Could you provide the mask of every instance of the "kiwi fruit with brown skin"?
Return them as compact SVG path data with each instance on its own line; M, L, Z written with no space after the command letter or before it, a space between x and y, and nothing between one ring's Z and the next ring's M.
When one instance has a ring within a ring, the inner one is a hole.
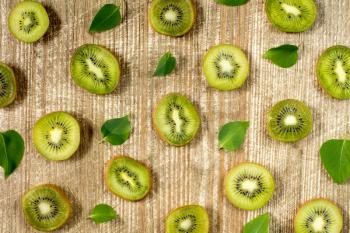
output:
M0 109L9 105L15 100L17 93L17 81L14 74L13 70L8 66L7 65L0 62Z

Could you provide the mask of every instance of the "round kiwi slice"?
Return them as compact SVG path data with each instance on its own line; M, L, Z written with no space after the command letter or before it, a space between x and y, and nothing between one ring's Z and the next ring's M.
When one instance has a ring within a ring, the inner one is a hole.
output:
M166 233L209 233L209 218L207 213L204 207L197 205L188 205L176 209L170 212L166 219Z
M338 206L331 201L326 199L321 198L319 199L314 199L305 203L298 211L294 220L295 233L341 233L343 225L343 220L342 213Z
M318 61L317 66L317 76L319 81L321 85L325 90L328 94L338 99L350 99L350 48L344 46L338 45L329 48L322 54Z
M74 117L69 114L65 112L53 112L43 117L36 122L34 126L33 133L33 142L35 146L39 153L49 160L65 160L71 157L77 150L80 144L80 128L79 124Z
M15 100L17 92L17 84L15 76L13 70L8 66L0 62L0 109L9 105Z
M182 146L189 143L193 139L197 133L200 127L201 122L200 117L198 113L192 103L186 97L181 95L177 93L171 93L162 98L158 104L153 112L153 124L160 137L169 144L177 146Z
M317 15L317 8L314 0L266 0L265 4L265 8L268 18L272 24L280 30L286 32L301 32L305 31L311 27L314 23L316 19Z
M312 125L313 121L311 112L307 106L303 102L293 99L287 99L279 102L275 105L271 109L268 114L268 120L267 127L269 135L273 138L281 141L288 142L294 142L306 137L312 129Z
M81 87L92 93L99 94L107 94L113 92L117 86L119 82L120 78L120 66L118 61L116 57L109 51L101 46L92 44L83 45L76 50L71 60L71 75L76 84Z
M229 201L235 206L242 209L247 210L255 210L260 208L266 205L271 198L273 194L275 187L274 179L271 173L267 169L262 166L258 164L252 163L242 163L236 166L230 170L226 176L224 185L225 187L225 194Z
M23 42L30 43L34 42L40 39L46 32L49 26L49 18L47 13L44 7L39 3L35 1L28 0L19 3L12 9L8 18L8 24L9 30L13 35L14 37Z
M116 195L124 199L131 201L137 201L142 199L148 194L151 189L152 183L152 177L150 169L144 164L129 157L125 156L117 156L110 160L106 166L105 175L105 181L110 191Z
M149 20L154 30L162 34L175 37L184 35L193 27L195 20L195 15L196 15L192 0L153 0L149 12Z
M209 49L208 53L204 56L203 65L203 71L206 78L210 86L219 90L233 90L241 87L245 82L249 74L249 64L246 56L243 51L239 48L235 46L227 44L220 44Z
M33 227L38 230L43 231L52 231L59 228L67 222L70 217L72 213L72 208L71 204L63 190L57 186L49 184L37 186L31 189L23 196L22 201L22 207L24 215L28 223Z

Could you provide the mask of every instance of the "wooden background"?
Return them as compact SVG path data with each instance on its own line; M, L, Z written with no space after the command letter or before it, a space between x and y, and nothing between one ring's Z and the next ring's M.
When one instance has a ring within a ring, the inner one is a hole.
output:
M24 136L26 143L25 156L20 166L7 181L0 177L0 232L5 233L35 232L25 222L21 212L20 199L24 192L34 185L45 183L54 183L63 187L74 202L74 216L67 226L57 232L83 233L92 232L119 232L123 233L164 232L164 218L171 209L190 203L198 203L205 206L210 216L210 233L239 233L245 222L264 212L272 213L271 232L293 233L293 218L299 205L305 201L315 197L326 197L338 202L344 212L344 232L349 232L350 183L342 186L334 184L321 165L319 157L319 148L324 141L333 138L341 138L350 131L350 102L331 99L320 87L315 78L315 62L322 51L335 43L350 46L350 0L317 0L319 15L316 23L310 31L300 34L282 33L271 26L264 13L264 0L252 0L245 6L231 8L218 5L212 0L195 0L198 13L197 22L193 31L181 38L170 38L153 32L147 20L147 13L151 0L128 1L127 14L122 24L112 31L90 35L88 29L95 12L108 0L51 0L43 1L49 13L51 24L49 33L38 43L26 44L16 41L9 33L7 27L7 16L18 0L1 0L0 60L14 68L19 82L19 96L14 104L0 111L0 130L16 129ZM69 62L75 48L86 43L94 43L104 45L114 52L121 61L123 73L120 84L114 93L106 96L93 95L74 85L69 73ZM203 123L198 137L190 145L180 148L171 147L160 141L151 126L151 112L157 100L167 93L175 91L185 94L194 102L200 112ZM271 170L276 180L277 189L270 203L258 211L241 211L232 206L223 195L222 183L227 170L241 161L254 161L262 164ZM77 117L83 129L81 148L76 155L64 162L49 162L37 153L31 141L31 131L35 121L45 114L59 110L68 111ZM238 91L220 92L209 88L201 72L201 58L209 47L221 42L232 43L242 48L248 56L251 66L251 74L246 84ZM103 181L104 163L116 154L126 154L143 161L152 168L154 175L154 188L146 199L137 203L128 202L114 196L108 191ZM286 98L294 98L305 101L312 109L314 117L314 129L307 139L292 144L277 142L266 135L266 112L275 102ZM244 146L238 152L226 153L218 150L217 132L220 126L232 120L249 120L251 125ZM124 145L114 147L105 143L97 144L101 137L99 130L105 120L130 114L134 130L130 138ZM292 69L281 69L262 59L263 51L284 43L300 44L300 60ZM97 203L106 203L115 207L120 216L119 220L97 226L85 218ZM160 56L169 49L177 57L178 65L175 73L165 78L153 78L152 73Z

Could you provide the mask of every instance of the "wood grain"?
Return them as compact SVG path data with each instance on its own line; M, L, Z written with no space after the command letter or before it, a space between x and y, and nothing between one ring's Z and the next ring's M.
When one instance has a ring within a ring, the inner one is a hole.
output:
M19 96L14 104L0 111L0 130L16 129L24 136L26 143L25 157L16 172L7 180L0 178L0 233L20 233L35 232L24 221L20 206L20 199L24 192L32 186L44 183L54 183L63 187L75 204L74 218L60 232L80 233L95 232L119 232L123 233L164 232L164 218L171 209L190 203L199 203L206 207L210 215L211 233L239 233L245 222L262 213L268 212L272 215L271 232L293 233L293 218L300 203L315 197L327 197L337 202L344 211L344 232L349 232L350 188L349 183L341 186L333 183L323 168L319 158L319 149L322 143L328 139L341 137L350 131L350 101L340 101L330 98L319 86L315 77L315 62L322 51L331 45L338 44L350 45L350 0L318 0L319 15L316 23L311 30L301 34L289 34L280 32L271 26L264 14L264 0L251 0L247 5L231 8L218 5L212 0L195 0L198 16L194 30L182 38L170 38L153 32L147 20L147 10L152 0L128 1L126 17L121 25L113 30L98 34L88 34L88 28L93 16L102 4L114 1L90 0L48 0L43 2L49 12L51 23L50 30L43 40L34 44L24 44L15 40L7 31L7 16L18 0L1 0L0 60L14 68L19 82ZM123 73L120 85L114 93L106 96L92 95L73 84L69 72L69 62L74 49L85 43L101 44L112 50L121 61ZM175 91L185 94L194 102L201 114L203 123L200 134L190 145L180 148L168 146L159 139L151 127L151 113L155 103L164 95ZM253 161L263 164L271 170L276 179L277 189L271 202L261 210L248 212L235 209L223 195L222 184L225 174L229 168L241 161ZM83 129L82 147L72 159L62 162L49 162L37 153L31 141L31 130L36 120L45 114L57 110L68 111L77 117ZM251 74L245 86L238 91L220 92L209 88L201 72L201 59L207 48L221 42L232 43L240 47L247 53L251 66ZM151 194L143 201L136 203L127 202L112 195L103 183L103 169L106 162L115 154L126 154L143 161L151 167L154 173L154 187ZM266 136L266 112L275 102L286 98L295 98L305 101L312 109L315 119L313 133L301 142L290 144L275 141ZM225 153L218 150L217 132L220 126L231 120L250 120L249 134L242 149L234 153ZM113 147L107 144L98 144L100 137L99 128L106 119L131 114L134 131L130 139L123 146ZM300 59L297 65L289 69L281 69L262 59L263 52L270 48L285 43L301 45ZM115 207L122 219L97 226L86 219L90 210L98 203L106 203ZM167 78L153 78L152 73L160 56L168 50L173 52L179 62L176 72Z

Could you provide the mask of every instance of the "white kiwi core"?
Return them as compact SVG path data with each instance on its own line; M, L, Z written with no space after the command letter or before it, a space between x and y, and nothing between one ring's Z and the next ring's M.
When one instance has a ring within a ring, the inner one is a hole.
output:
M288 14L291 14L295 16L299 16L301 13L301 11L296 7L295 6L284 3L281 4L283 10Z

